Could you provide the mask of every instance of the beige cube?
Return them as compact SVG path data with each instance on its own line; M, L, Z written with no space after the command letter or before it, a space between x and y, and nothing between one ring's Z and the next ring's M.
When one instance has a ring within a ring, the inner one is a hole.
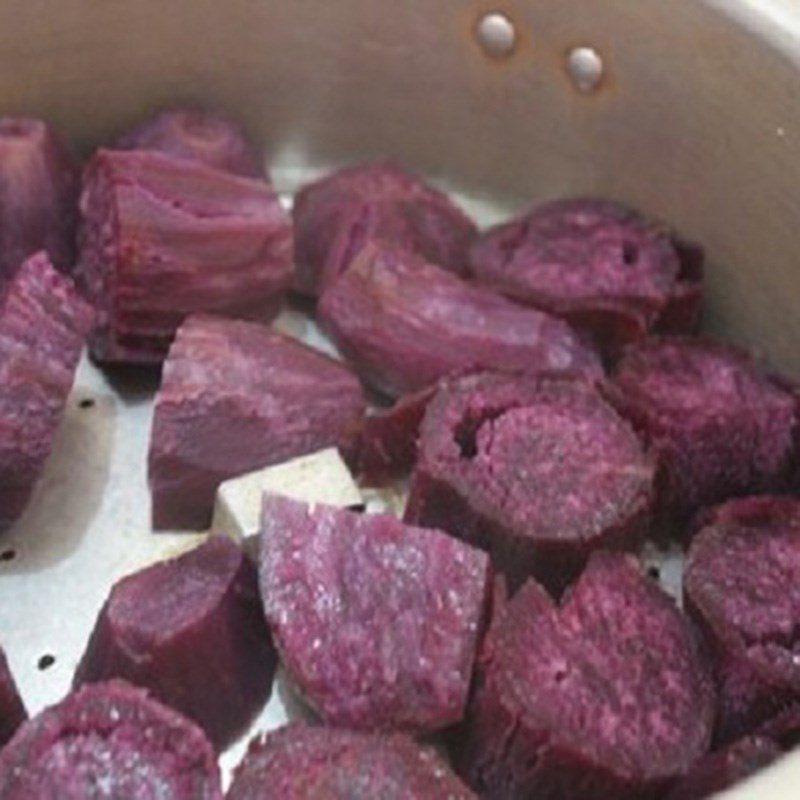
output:
M330 448L252 472L223 482L217 490L211 532L228 535L241 540L259 533L262 497L265 492L280 494L301 502L328 504L339 507L359 506L364 502L358 487L336 448Z

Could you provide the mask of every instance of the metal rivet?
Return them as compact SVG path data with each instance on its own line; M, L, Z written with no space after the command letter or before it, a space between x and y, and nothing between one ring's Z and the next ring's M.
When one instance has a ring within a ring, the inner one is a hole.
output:
M511 20L503 14L498 12L493 12L484 15L479 19L476 30L476 36L485 53L492 58L508 58L514 51L517 39L515 27Z
M567 55L567 67L571 78L577 89L582 92L587 93L594 91L602 81L604 68L602 59L596 50L590 47L583 46L572 49Z

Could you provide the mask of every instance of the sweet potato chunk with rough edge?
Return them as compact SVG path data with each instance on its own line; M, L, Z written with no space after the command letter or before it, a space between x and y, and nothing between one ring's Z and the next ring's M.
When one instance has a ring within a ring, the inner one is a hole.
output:
M360 383L344 365L292 339L257 324L201 315L190 318L181 326L164 367L161 387L157 395L149 458L149 478L153 499L153 521L156 528L202 529L210 525L216 488L226 479L333 445L347 452L353 445L364 409L364 399Z

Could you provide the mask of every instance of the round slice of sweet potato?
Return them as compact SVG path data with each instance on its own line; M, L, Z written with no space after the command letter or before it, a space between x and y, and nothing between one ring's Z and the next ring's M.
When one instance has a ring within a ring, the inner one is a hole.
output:
M441 528L490 552L495 566L515 583L532 573L549 588L559 590L581 569L592 550L599 548L631 548L645 531L653 498L654 466L630 425L605 401L594 386L584 382L555 378L528 378L486 373L443 382L423 421L405 519L419 525Z
M0 797L4 800L120 800L127 797L142 800L222 800L219 771L213 749L201 730L183 716L152 699L146 692L120 680L82 688L25 723L0 754Z
M623 344L638 340L656 329L692 333L699 320L702 297L702 252L674 242L668 230L622 205L605 200L573 199L547 203L516 219L487 231L470 249L470 266L475 279L512 298L562 317L590 333L607 352L614 352Z
M700 530L692 542L685 565L684 584L685 606L697 620L707 638L714 657L720 702L717 738L721 741L729 741L751 732L793 701L800 700L800 508L800 500L788 497L765 496L734 500L707 512Z
M708 340L671 337L651 340L627 349L616 369L609 391L610 400L630 420L654 451L664 475L659 494L659 515L666 526L681 534L686 521L695 510L740 495L782 490L791 476L795 458L795 438L798 421L797 399L781 380L765 372L746 350Z
M714 712L713 684L695 632L668 596L644 575L631 557L607 552L594 554L582 576L558 607L536 582L530 581L503 607L491 628L467 725L467 740L460 765L471 786L486 800L525 800L540 797L569 800L652 798L686 773L709 748Z
M274 731L251 743L248 753L235 772L227 800L360 800L474 800L474 796L449 767L432 749L418 745L404 734L363 734L342 729L317 727L296 723Z

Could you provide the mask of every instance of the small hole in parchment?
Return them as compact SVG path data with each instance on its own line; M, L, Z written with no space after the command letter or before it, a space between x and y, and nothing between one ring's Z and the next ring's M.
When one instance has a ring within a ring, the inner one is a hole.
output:
M95 406L95 400L91 398L85 398L80 400L78 404L81 409L89 409Z
M0 552L0 561L7 562L12 561L16 556L16 550L12 548L8 548Z
M660 580L660 569L656 566L650 566L647 570L648 576L654 580Z
M39 659L37 664L39 671L44 671L48 669L54 665L56 660L52 654L43 654Z

